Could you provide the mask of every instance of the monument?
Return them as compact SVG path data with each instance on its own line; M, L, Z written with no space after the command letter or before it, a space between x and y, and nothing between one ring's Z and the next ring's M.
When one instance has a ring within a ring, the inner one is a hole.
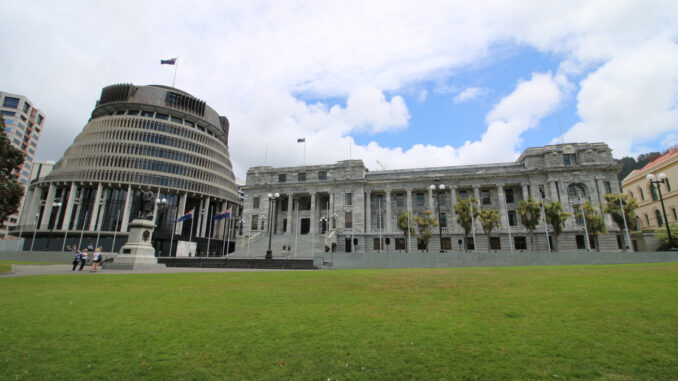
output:
M152 234L155 227L154 218L154 197L153 192L145 189L142 193L142 204L136 214L140 217L133 220L129 225L129 234L127 242L122 246L118 255L113 262L105 265L105 269L122 270L138 270L161 269L165 268L165 264L158 264L155 254L155 249L151 243Z

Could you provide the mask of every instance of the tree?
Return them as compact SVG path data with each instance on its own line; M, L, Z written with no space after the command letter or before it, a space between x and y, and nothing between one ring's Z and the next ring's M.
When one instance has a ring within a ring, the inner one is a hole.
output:
M567 219L571 216L571 213L563 211L561 203L556 200L546 204L544 202L544 208L545 216L547 223L553 227L554 245L555 246L554 250L557 251L558 245L558 238L560 234L564 231L564 224Z
M655 238L661 242L660 247L656 250L660 251L667 250L671 248L669 244L668 238L668 234L665 228L661 229L655 230ZM676 247L678 242L678 224L674 223L675 224L669 224L671 235L671 239L673 247Z
M585 219L587 232L594 235L594 240L597 252L599 251L598 236L602 233L606 233L607 231L603 218L599 213L597 209L593 206L588 199L581 207L579 212L576 214L577 218L582 218L582 210L583 212L583 218Z
M399 215L397 221L399 230L403 232L405 239L409 241L409 236L416 234L415 224L410 217L408 210ZM409 246L406 246L408 249L409 251Z
M457 221L464 230L464 245L467 252L468 250L468 236L472 229L472 219L471 214L473 214L473 219L477 218L480 212L477 207L477 200L473 197L470 198L462 199L454 205L454 209L457 216Z
M521 223L525 226L529 233L530 237L531 250L534 251L533 236L533 232L538 224L541 217L541 208L540 203L536 201L531 197L529 197L528 200L522 200L518 203L517 210L521 218Z
M625 219L630 231L634 229L635 219L635 210L637 207L637 200L625 194L621 194L621 202L623 205L623 212L620 203L620 195L613 193L609 193L604 196L606 203L604 211L609 214L614 222L618 225L619 229L623 232L626 227L624 223ZM631 242L627 242L627 246L631 246Z
M0 115L0 128L2 132L0 139L0 196L0 225L4 226L5 221L13 214L17 212L22 197L24 193L24 188L16 179L12 173L12 171L19 167L25 160L25 154L18 149L12 146L4 131L5 129L4 119Z
M419 238L423 241L427 251L428 251L428 245L429 241L432 236L432 227L438 226L438 222L437 218L431 218L432 211L426 209L423 216L415 216L414 219L417 225L419 232Z
M484 231L487 237L488 243L488 253L490 250L490 237L492 230L499 227L499 214L498 210L494 209L484 209L480 211L480 215L479 217L483 231Z

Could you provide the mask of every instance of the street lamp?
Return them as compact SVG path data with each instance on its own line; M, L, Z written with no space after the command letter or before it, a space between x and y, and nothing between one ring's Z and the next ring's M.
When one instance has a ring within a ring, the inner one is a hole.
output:
M661 184L667 183L667 176L665 173L661 173L657 176L659 180L655 180L656 177L652 174L648 174L646 177L650 182L652 184L657 186L659 196L663 214L664 220L666 227L668 239L668 250L676 250L673 245L670 229L670 225L669 225L665 209L665 207L661 190Z
M437 211L438 215L439 229L440 249L441 254L444 252L443 248L442 231L441 216L440 205L440 201L439 194L440 196L440 191L445 189L445 184L440 184L440 180L436 178L434 181L435 184L430 184L429 189L436 191Z
M265 260L272 260L272 252L271 247L273 227L273 220L274 216L273 211L276 205L276 202L280 195L279 193L272 194L270 193L268 194L269 204L269 240L268 249L266 253Z

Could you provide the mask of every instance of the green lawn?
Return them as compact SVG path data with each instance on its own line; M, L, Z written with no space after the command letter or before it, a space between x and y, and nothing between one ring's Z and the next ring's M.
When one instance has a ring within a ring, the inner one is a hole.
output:
M41 262L22 261L10 260L0 260L0 273L10 273L12 270L12 264L19 265L53 265L58 264L62 265L66 263Z
M562 379L657 380L678 378L678 263L668 264L548 267L202 273L119 275L103 274L0 278L0 379L185 379L306 380L481 379Z

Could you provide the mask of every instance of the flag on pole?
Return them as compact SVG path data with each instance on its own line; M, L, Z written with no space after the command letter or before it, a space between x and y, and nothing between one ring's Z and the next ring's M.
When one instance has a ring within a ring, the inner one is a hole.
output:
M164 64L171 65L175 65L176 63L177 57L173 58L164 60L161 60L161 65Z
M179 222L183 221L192 220L193 218L194 210L196 209L192 209L192 210L186 213L185 215L178 219L172 222Z
M297 143L305 142L305 137L303 138L299 138L297 139Z
M213 216L213 219L217 221L220 220L228 218L230 218L231 213L231 209L229 208L220 213L218 213Z

